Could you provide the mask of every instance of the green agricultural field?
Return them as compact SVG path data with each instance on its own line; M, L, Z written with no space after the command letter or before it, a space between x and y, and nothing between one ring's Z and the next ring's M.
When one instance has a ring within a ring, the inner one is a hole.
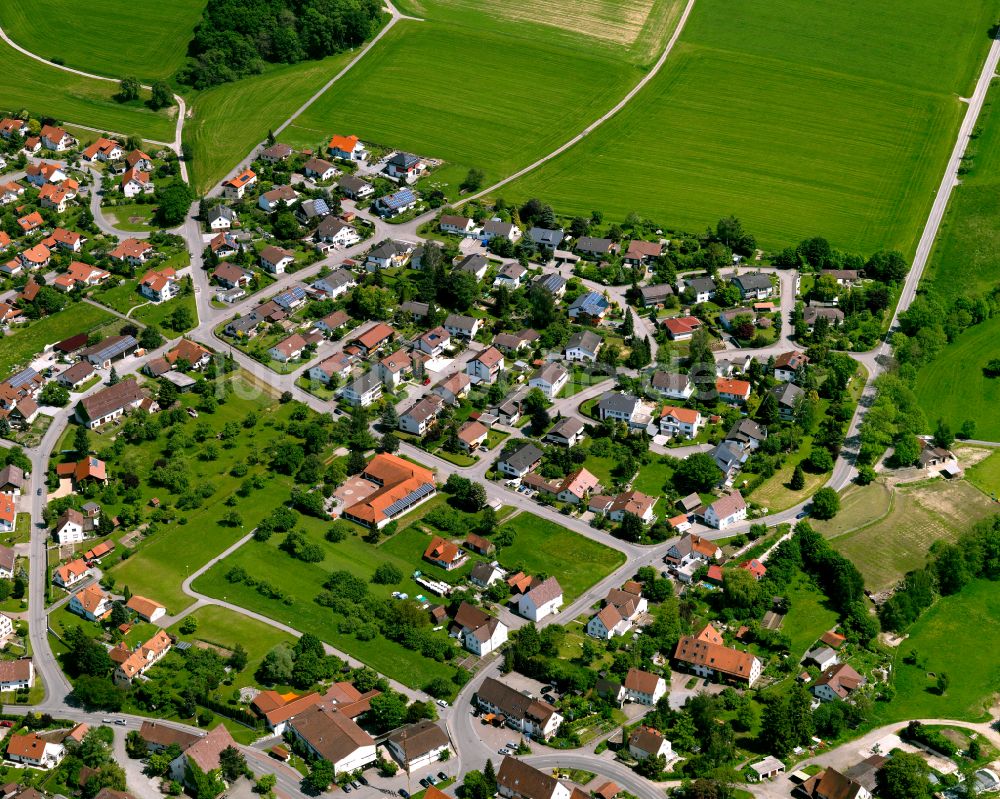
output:
M1000 249L1000 158L1000 89L994 80L980 116L976 135L970 142L961 181L954 191L937 238L930 262L922 278L921 286L937 297L946 301L962 295L971 296L985 293L1000 281L1000 267L995 256Z
M174 137L174 123L170 113L176 113L176 109L153 112L139 101L123 104L116 102L114 96L118 90L117 84L71 74L22 55L0 41L0 57L4 65L0 73L0 104L5 110L16 111L27 108L35 117L50 116L66 122L76 123L159 141L172 141ZM40 19L48 19L43 14Z
M869 590L878 591L889 588L909 571L924 565L929 547L937 540L954 541L975 522L995 512L997 507L984 494L964 480L950 482L939 479L890 488L891 500L887 513L882 510L886 489L875 484L862 488L851 487L845 494L843 511L830 522L813 521L816 529L829 538L833 547L857 565ZM840 530L852 518L860 525L849 531Z
M793 0L698 0L677 47L663 68L620 114L553 161L500 192L507 200L539 196L563 213L587 213L597 204L610 216L621 217L634 210L674 229L701 230L726 213L738 214L764 247L781 247L810 235L823 234L837 247L865 252L887 246L913 251L965 107L957 99L969 91L988 45L994 10L970 0L946 7L930 0L903 5L887 0L866 4L863 14L853 6Z
M897 720L928 718L946 718L964 720L988 720L985 708L1000 688L1000 663L995 656L995 648L987 644L1000 636L1000 596L995 583L979 580L968 585L959 594L940 599L910 628L908 638L899 646L894 665L895 698L890 704L876 703L877 717L873 723L882 724ZM943 696L936 694L936 675L945 671L950 676L950 685ZM903 662L909 652L917 652L919 666Z
M98 9L84 0L53 0L47 3L42 14L37 5L23 0L6 0L0 6L0 24L12 39L26 49L42 57L78 69L115 78L132 75L147 83L160 79L169 79L183 65L193 30L205 5L205 0L173 0L169 2L136 4L130 0L105 0Z
M997 356L996 342L1000 339L1000 317L994 317L961 333L955 340L944 347L933 361L922 366L918 372L914 390L931 428L939 417L948 420L956 430L966 419L976 421L975 437L984 440L1000 440L1000 380L996 378L987 378L982 371L987 362Z
M641 77L638 69L585 38L546 37L544 28L534 25L475 27L466 13L450 20L401 21L348 74L314 103L282 136L292 144L317 146L333 133L354 133L366 141L446 160L447 166L428 180L454 195L470 166L484 170L487 183L499 179L554 149L610 108ZM603 205L595 194L591 199L591 208Z
M994 450L990 455L973 466L966 469L966 479L986 493L992 496L1000 496L1000 450Z
M565 602L569 603L591 586L626 562L623 553L580 535L555 523L529 513L520 513L502 525L514 530L516 536L513 545L504 548L498 556L507 568L516 567L532 574L544 574L557 577L563 589Z
M3 337L0 349L0 376L5 376L16 367L25 364L42 351L46 345L55 343L80 332L89 332L116 320L110 313L87 303L74 303L58 313L42 318L27 325L14 327L11 335Z
M192 159L189 166L192 184L196 192L203 193L217 183L242 159L274 129L282 123L328 80L338 73L356 54L347 52L318 61L309 61L293 65L270 67L262 74L212 88L199 93L191 102L192 117L185 123L184 140L192 149Z

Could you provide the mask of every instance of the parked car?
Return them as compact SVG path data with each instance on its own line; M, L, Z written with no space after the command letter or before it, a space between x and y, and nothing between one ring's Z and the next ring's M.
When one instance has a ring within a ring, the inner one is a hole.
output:
M343 791L346 793L350 793L352 790L351 786L349 784L345 784L343 787Z
M368 781L364 775L358 775L358 780L361 784L365 786L369 785Z
M398 793L402 798L403 799L410 799L410 795L409 792L404 789L399 789Z
M438 699L437 703L440 707L445 708L449 707L449 703L442 699Z
M438 778L442 781L446 781L449 777L442 771L437 773Z
M428 775L427 779L431 785L436 785L440 781L433 775Z
M419 780L419 784L426 789L431 785L426 777Z

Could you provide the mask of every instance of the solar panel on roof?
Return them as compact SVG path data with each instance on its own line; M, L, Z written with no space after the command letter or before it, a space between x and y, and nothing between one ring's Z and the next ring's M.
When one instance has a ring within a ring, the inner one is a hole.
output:
M8 384L13 388L17 388L30 382L37 376L37 372L33 369L29 367L15 375L8 380Z
M426 483L421 485L416 489L408 494L403 498L393 503L385 509L384 514L389 517L408 507L434 490L434 486Z

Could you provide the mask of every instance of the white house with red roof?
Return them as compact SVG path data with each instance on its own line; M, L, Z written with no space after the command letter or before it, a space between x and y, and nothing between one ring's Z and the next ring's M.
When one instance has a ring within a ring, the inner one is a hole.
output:
M110 254L110 259L129 263L133 266L143 265L154 253L153 246L146 241L133 238L129 238L121 242Z
M368 154L363 143L359 140L357 136L346 136L334 135L331 139L328 145L329 154L333 157L345 160L355 160L360 161L366 159Z
M740 492L734 490L713 502L706 509L703 515L704 520L707 525L717 529L725 529L747 518L748 507Z
M47 125L42 127L40 135L42 146L53 151L60 152L70 149L77 145L77 140L61 128L55 126Z
M257 177L254 171L250 169L245 169L234 177L222 183L224 196L228 199L240 200L243 199L247 189L255 185L257 181Z
M125 172L120 181L120 188L125 197L130 198L143 194L150 194L154 192L155 186L149 173L140 170L136 168L132 168Z
M167 301L176 295L179 290L179 278L174 269L168 267L161 270L148 272L141 279L139 285L140 293L155 303Z
M697 410L668 405L663 408L659 422L659 429L662 434L672 436L678 436L689 439L695 438L704 421L702 415Z

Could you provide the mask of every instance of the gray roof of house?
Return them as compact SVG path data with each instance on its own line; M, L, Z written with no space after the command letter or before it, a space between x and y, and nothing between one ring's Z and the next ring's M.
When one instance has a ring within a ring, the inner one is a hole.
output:
M382 382L373 369L359 376L346 387L360 395L366 393Z
M228 206L224 204L220 204L211 209L208 214L208 222L221 218L231 221L236 218L236 212Z
M551 248L557 247L562 242L564 235L563 229L551 230L538 227L533 227L529 232L528 236L535 244L545 246Z
M462 259L459 263L457 267L459 271L469 273L474 275L489 265L487 260L482 254L471 254Z
M737 463L742 461L745 451L743 446L740 442L731 440L726 440L717 445L713 453L713 457L717 460L728 464Z
M578 238L577 245L577 249L589 252L606 252L611 248L614 243L611 239L605 238L599 238L585 236Z
M542 275L535 279L535 283L553 294L565 286L567 282L566 279L555 273Z
M584 429L584 423L575 417L563 417L548 431L547 435L557 435L568 439L573 436L576 435Z
M732 281L745 290L755 290L772 288L770 277L762 273L751 273L735 277Z
M791 383L782 383L771 390L779 405L793 408L798 400L798 398L804 394L803 390L797 386Z
M767 429L755 422L747 418L743 418L734 424L727 434L726 439L737 441L762 440L767 438Z
M714 292L716 289L715 281L707 277L703 277L699 278L694 278L686 280L686 286L698 293L705 292Z
M640 401L638 397L629 394L621 393L613 393L602 397L598 404L598 409L606 412L609 411L623 413L631 413Z
M602 340L598 334L589 330L584 330L573 334L567 343L566 349L579 348L593 354L597 352Z
M682 391L686 389L690 383L690 379L688 375L679 373L674 373L662 371L655 371L651 379L651 384L654 388L677 391Z
M640 294L645 302L657 301L658 299L665 298L672 295L674 291L672 286L668 284L655 284L646 286L640 287Z
M391 257L395 255L404 253L409 249L408 245L392 240L387 240L382 242L369 252L369 257L376 259L383 259Z
M567 370L559 363L552 362L543 366L532 376L531 380L540 379L549 384L553 384L567 374Z
M542 457L543 453L538 447L529 442L524 442L512 451L510 455L502 458L503 461L507 463L513 468L520 471L528 468Z

